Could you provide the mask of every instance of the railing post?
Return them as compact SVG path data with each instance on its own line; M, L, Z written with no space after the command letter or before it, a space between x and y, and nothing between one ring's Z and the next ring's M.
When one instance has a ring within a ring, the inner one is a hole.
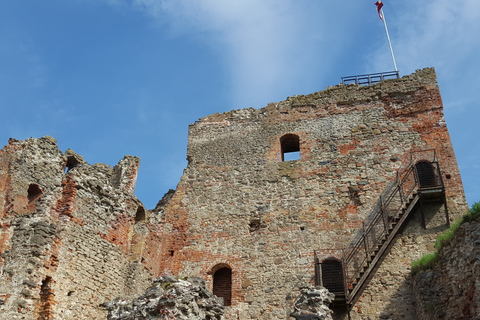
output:
M381 208L381 209L384 214L384 215L388 221L389 224L391 219L392 218L388 215L388 211L386 209L384 200L382 196L380 196ZM387 208L388 206L390 202L387 204Z
M368 249L366 236L365 227L365 222L362 223L363 231L363 237L365 249L366 260L368 261Z
M342 266L344 285L344 293L347 301L349 298L349 289L348 291L349 285L348 274L348 270L347 266L345 262L345 249L346 248L342 249Z
M414 175L415 185L415 186L419 185L419 179L417 169L415 165L416 164L412 164L412 171Z
M403 189L401 184L399 183L398 182L397 187L400 200L401 207L403 208L403 205L406 203L404 199L403 193Z
M383 201L381 195L380 198L381 205L380 209L381 217L383 221L384 228L384 232L386 233L388 229L387 227L387 223L384 210L383 205Z

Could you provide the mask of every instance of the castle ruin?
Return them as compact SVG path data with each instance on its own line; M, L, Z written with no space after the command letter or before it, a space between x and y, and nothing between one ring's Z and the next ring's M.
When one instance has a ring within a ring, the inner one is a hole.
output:
M390 319L417 319L416 302L410 270L410 262L433 250L434 238L468 210L461 179L443 114L442 103L434 69L428 68L399 79L383 81L369 86L340 85L309 95L291 97L260 109L243 109L207 116L189 126L187 164L176 190L167 193L154 210L147 210L133 194L140 160L128 155L113 168L100 164L90 165L72 150L59 151L55 139L48 137L19 141L12 139L0 152L0 319L106 319L106 311L100 304L118 298L132 298L139 295L159 276L205 278L207 287L225 302L225 319L289 319L300 288L314 284L324 286L336 295L332 307L335 319Z

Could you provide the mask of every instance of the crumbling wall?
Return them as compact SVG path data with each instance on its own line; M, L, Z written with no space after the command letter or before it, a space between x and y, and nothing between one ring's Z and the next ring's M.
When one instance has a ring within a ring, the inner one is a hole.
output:
M157 256L159 274L204 276L212 289L216 270L228 267L231 271L232 307L227 308L227 319L284 319L288 317L286 297L293 291L314 282L314 250L321 252L338 252L349 244L383 191L395 178L398 170L410 163L412 151L435 149L443 173L451 218L464 213L467 207L460 177L443 115L441 98L433 69L425 69L409 76L364 87L354 85L340 86L306 96L296 96L279 103L273 103L262 109L246 109L208 116L190 126L187 156L189 163L175 193L163 211L161 229L163 241ZM414 298L408 279L410 261L429 250L436 233L447 227L443 207L435 203L427 207L427 230L420 228L418 211L397 242L353 311L353 319L365 319L414 317ZM282 161L281 138L288 133L299 138L300 160Z
M415 294L417 299L416 308L419 319L428 320L449 319L453 320L476 319L480 318L480 219L462 224L457 231L450 244L442 249L440 253L440 258L433 269L420 272L414 279Z
M117 299L104 303L105 307L109 311L107 320L170 320L174 319L179 320L222 320L224 311L223 302L206 289L204 280L200 278L177 279L170 277L160 277L139 297L131 301Z
M309 287L301 288L300 293L295 302L293 308L293 312L290 313L290 317L292 317L296 320L332 320L332 310L329 309L329 305L333 302L335 296L326 289L322 287L307 286Z
M99 306L104 301L140 292L152 277L132 254L132 240L136 234L144 232L146 220L136 221L136 215L146 211L133 194L139 162L138 158L126 156L114 169L102 164L90 165L72 151L60 152L53 137L44 137L39 139L28 139L24 141L11 140L0 152L0 271L0 312L2 319L100 319L106 317L106 310Z

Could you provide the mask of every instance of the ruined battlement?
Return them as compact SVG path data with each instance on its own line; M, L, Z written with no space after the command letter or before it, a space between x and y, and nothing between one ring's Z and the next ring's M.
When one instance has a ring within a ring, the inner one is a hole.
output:
M271 103L266 107L259 109L252 108L233 110L222 114L218 113L204 117L190 126L211 125L217 123L221 125L233 121L243 122L248 121L258 122L265 121L285 121L292 120L291 112L298 115L293 119L308 119L307 116L326 117L339 113L344 113L377 103L384 104L384 100L394 103L394 96L404 96L417 91L417 97L411 97L410 103L400 107L410 111L412 104L420 102L419 89L427 93L436 92L438 93L428 99L440 99L435 71L433 68L426 68L401 78L387 80L368 86L361 86L353 84L332 86L325 90L310 94L289 97L284 101L277 103ZM437 101L436 107L442 106L441 101Z

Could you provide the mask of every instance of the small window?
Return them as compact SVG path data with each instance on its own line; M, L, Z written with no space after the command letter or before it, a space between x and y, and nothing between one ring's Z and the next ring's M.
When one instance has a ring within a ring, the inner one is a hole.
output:
M225 306L231 306L232 296L232 270L227 267L223 267L214 272L213 277L213 294L219 297L223 298Z
M299 136L294 134L286 134L280 138L282 158L282 161L300 160L300 145Z
M146 216L145 209L141 206L137 208L137 211L135 217L135 223L144 222L145 222Z
M71 169L77 167L80 163L78 159L74 156L71 155L67 157L67 160L65 169L65 173L66 173Z
M27 198L28 198L29 203L33 202L40 198L43 194L43 192L37 184L30 184L27 192L28 194Z

